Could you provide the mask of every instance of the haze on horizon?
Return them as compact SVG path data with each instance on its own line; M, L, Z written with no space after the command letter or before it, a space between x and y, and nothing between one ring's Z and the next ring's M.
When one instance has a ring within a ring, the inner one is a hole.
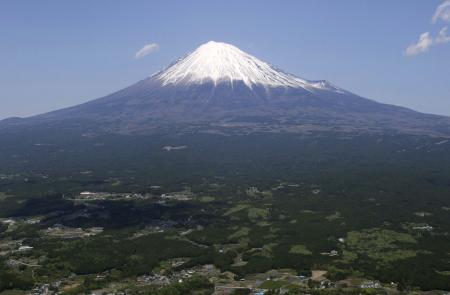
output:
M0 44L0 81L2 81L0 119L15 116L29 116L77 104L106 95L145 78L209 40L222 41L232 44L290 73L312 80L325 79L356 94L382 102L408 107L422 112L450 115L450 39L448 31L450 10L449 0L439 0L416 2L401 0L394 2L385 0L362 3L356 0L341 2L321 0L286 1L282 4L232 1L222 2L195 1L187 3L179 1L167 1L120 3L80 1L69 3L48 0L36 2L18 1L4 1L0 10L0 34L4 37Z

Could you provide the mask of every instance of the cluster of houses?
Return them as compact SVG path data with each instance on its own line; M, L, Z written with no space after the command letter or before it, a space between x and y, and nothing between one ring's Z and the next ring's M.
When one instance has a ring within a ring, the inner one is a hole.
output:
M414 230L427 231L432 231L433 229L433 227L429 225L424 225L422 226L417 226L413 227Z
M35 287L32 290L29 294L30 295L54 295L59 294L58 290L62 284L62 281L57 281L50 284L42 284Z
M340 253L336 250L332 250L329 252L322 252L321 255L328 256L332 257L340 255L338 254Z
M170 282L169 278L166 276L157 274L154 274L150 275L144 275L140 277L137 278L137 282L140 284L148 285L152 285L161 286L169 284Z
M162 147L162 148L164 151L169 152L173 150L180 150L185 149L188 147L185 145L181 145L183 146L166 146Z
M9 241L1 243L0 244L0 256L5 256L12 253L21 253L28 252L34 249L33 248L33 247L28 245L24 245L22 240L12 240L14 241Z
M112 200L121 199L119 200L128 199L144 199L153 198L154 196L150 194L127 193L118 193L100 192L96 192L85 191L78 193L80 194L73 199L76 200L87 201L108 200Z
M22 219L16 218L0 218L0 223L4 224L8 226L12 226L22 222L26 224L36 224L40 223L40 220L41 219L33 217L35 218Z
M163 194L159 197L163 200L170 200L183 201L187 201L191 199L192 199L192 195L183 192L179 192L177 193Z
M47 228L44 232L46 235L56 237L68 239L71 238L84 238L94 236L99 234L103 232L103 228L101 227L93 227L85 229L79 228L73 228L65 226L61 224L56 224L52 226Z
M380 288L382 287L380 283L381 282L371 281L366 281L362 283L361 283L359 287L362 289L375 289Z
M253 187L249 187L246 191L246 194L249 196L253 197L257 195L257 194L260 193L259 189L257 187L251 186Z
M171 283L181 283L186 280L193 277L195 275L210 277L214 275L219 275L220 271L213 265L204 265L202 266L196 267L173 272L167 275L159 274L144 275L137 278L137 282L141 284L161 286L170 284Z
M121 200L144 199L150 199L159 198L157 196L150 194L128 193L119 193L97 192L84 191L79 193L75 198L67 198L76 201L90 201L113 200ZM164 201L169 200L186 201L192 199L193 195L190 191L183 191L181 192L177 192L161 194L159 197L160 200Z

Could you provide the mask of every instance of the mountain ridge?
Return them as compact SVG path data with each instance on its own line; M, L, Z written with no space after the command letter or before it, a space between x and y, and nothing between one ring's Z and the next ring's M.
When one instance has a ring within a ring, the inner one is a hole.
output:
M161 128L168 128L172 125L190 129L202 129L239 130L245 132L308 132L316 130L347 132L395 132L437 136L450 136L450 118L442 116L423 114L406 108L384 104L364 98L340 88L324 80L314 81L296 77L252 56L229 44L211 41L202 45L192 52L161 71L128 87L101 98L79 105L23 119L5 120L0 125L13 126L33 125L62 126L68 122L74 126L89 122L94 128L103 132L136 133L152 132Z

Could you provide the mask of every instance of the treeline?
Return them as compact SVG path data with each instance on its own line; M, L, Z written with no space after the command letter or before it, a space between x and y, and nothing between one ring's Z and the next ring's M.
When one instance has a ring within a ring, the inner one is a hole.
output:
M15 289L24 290L28 290L32 288L34 284L31 273L27 272L21 272L21 273L14 271L9 270L5 264L4 261L0 261L0 292L7 290Z

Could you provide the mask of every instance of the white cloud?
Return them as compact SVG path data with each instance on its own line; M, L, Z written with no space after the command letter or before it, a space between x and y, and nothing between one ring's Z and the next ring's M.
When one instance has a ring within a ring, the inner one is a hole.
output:
M438 34L437 38L436 39L436 43L437 43L441 44L450 42L450 35L448 35L448 27L443 27Z
M445 0L442 4L438 6L432 18L432 22L435 23L440 19L445 22L450 22L450 0Z
M443 27L439 32L436 38L432 37L430 33L426 32L420 35L418 42L407 47L405 54L408 56L414 56L428 51L432 46L441 44L450 43L450 35L448 35L448 27ZM450 0L444 0L437 8L432 18L432 22L435 23L439 20L446 22L450 22Z
M429 48L433 45L434 41L429 32L424 32L426 33L421 34L417 43L412 44L407 48L405 52L407 56L414 56L418 54L423 53L429 50Z
M145 56L159 49L159 45L156 43L149 43L151 44L147 44L141 48L141 49L136 52L135 57L137 59L143 58Z

